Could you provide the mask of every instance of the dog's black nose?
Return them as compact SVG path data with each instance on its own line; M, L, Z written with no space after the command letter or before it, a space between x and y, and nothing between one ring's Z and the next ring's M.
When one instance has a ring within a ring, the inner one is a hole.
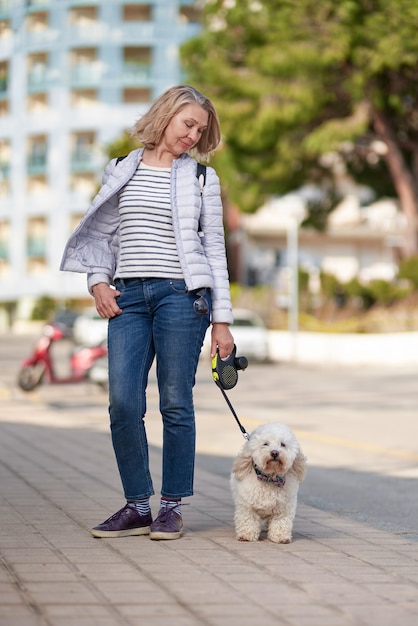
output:
M279 452L277 450L273 450L270 452L270 456L271 454L272 459L277 460L278 456L279 458Z

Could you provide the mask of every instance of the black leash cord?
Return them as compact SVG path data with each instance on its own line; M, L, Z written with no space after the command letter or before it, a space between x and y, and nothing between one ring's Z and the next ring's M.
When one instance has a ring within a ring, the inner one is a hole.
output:
M218 386L222 393L235 419L245 439L249 440L249 435L241 423L225 391L221 385L218 381L215 381L217 386Z

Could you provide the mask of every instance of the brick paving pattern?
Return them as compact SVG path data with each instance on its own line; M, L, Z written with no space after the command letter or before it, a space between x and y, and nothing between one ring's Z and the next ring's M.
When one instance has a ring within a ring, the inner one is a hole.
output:
M277 626L415 626L418 622L418 544L394 533L387 532L299 503L294 530L294 541L288 545L275 545L264 539L256 543L241 543L234 538L232 502L227 478L197 467L195 494L183 507L184 535L179 541L151 542L147 536L112 539L93 539L88 530L124 505L105 419L101 425L82 415L82 411L63 416L58 407L14 399L4 392L0 398L0 517L0 626L167 626L256 626L264 622ZM152 445L150 455L156 489L160 478L160 450ZM152 500L154 515L159 502L156 495Z

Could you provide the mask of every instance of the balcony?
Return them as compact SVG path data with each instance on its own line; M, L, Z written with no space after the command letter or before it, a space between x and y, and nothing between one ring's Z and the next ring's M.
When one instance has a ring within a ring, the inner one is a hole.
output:
M29 236L27 240L27 256L30 258L43 258L46 256L47 244L45 236Z
M155 36L157 39L169 37L173 38L174 33L178 42L182 42L197 36L199 35L202 29L201 24L189 23L177 23L173 28L173 25L169 23L162 23L156 24Z
M8 162L0 162L0 180L3 179L4 179L9 177L10 169L10 163Z
M27 174L30 176L41 176L46 174L47 168L47 161L46 156L30 156L27 161Z
M76 174L93 173L97 172L100 167L96 154L92 151L81 154L73 154L71 158L71 169L72 173Z
M140 41L144 44L150 43L155 40L155 24L151 22L130 22L128 23L124 23L119 26L119 33L118 40L124 43L126 46L130 41L133 45Z
M72 88L96 88L100 86L102 75L102 67L97 61L92 63L85 63L73 66L70 71L70 82Z
M0 97L4 97L7 96L8 90L8 77L0 77Z
M125 62L123 66L122 73L122 85L126 87L142 86L145 84L147 85L151 79L152 73L152 68L150 63L145 63Z
M70 27L68 32L72 47L73 46L84 44L92 45L104 40L108 34L107 28L104 24L97 22L93 22L87 26L86 24L80 25L73 25Z
M38 31L26 31L25 36L25 42L27 49L33 50L40 46L45 49L45 45L58 40L61 34L57 29L46 28Z
M49 83L48 74L47 68L42 68L42 70L30 71L28 74L28 85L27 83L29 93L43 92L47 91Z
M29 11L38 11L41 9L47 9L51 6L52 2L52 0L26 0L26 4L28 12Z
M0 259L3 260L8 260L9 256L9 247L8 242L4 241L0 241Z
M6 18L10 16L11 12L12 4L13 0L0 0L0 18Z

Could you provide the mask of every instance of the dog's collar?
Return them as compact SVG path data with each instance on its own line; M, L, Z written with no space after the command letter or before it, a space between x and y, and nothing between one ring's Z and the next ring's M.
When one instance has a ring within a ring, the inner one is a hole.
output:
M284 486L286 481L285 476L278 475L274 477L266 475L267 474L262 473L260 469L254 464L253 466L258 479L264 482L271 482L275 484L279 488L283 487Z

